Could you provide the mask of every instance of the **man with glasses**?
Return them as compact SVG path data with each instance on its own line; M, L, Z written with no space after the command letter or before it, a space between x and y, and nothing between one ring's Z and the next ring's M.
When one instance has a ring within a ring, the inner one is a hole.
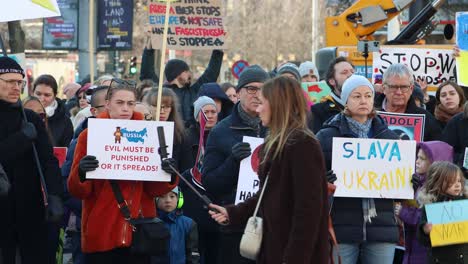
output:
M330 94L322 99L322 102L316 104L311 107L312 117L312 121L309 126L315 134L322 128L324 122L333 116L343 111L345 103L340 99L342 86L345 80L354 74L354 67L351 62L344 57L339 57L334 60L330 63L325 79L327 84L332 90Z
M0 120L0 161L11 183L12 187L7 196L0 199L0 210L3 214L0 218L0 263L15 263L16 252L20 251L21 263L52 263L49 253L50 239L48 235L48 223L61 224L63 215L63 209L61 201L63 186L57 159L54 157L51 143L42 120L37 114L30 110L24 108L24 114L19 100L21 92L25 85L24 76L24 71L18 63L9 57L0 57ZM46 186L41 185L39 171L33 151L33 143L37 151L37 156L41 166ZM47 187L48 195L48 205L46 209L42 189Z
M383 79L383 94L375 97L375 107L381 111L398 113L417 114L425 114L424 141L440 140L441 136L441 128L431 113L424 109L417 106L412 95L414 87L414 82L413 75L409 69L404 64L393 64L384 72Z
M235 200L239 170L240 161L250 155L252 151L249 144L242 142L244 136L257 137L265 137L265 129L261 126L260 121L256 110L260 103L259 97L261 88L264 82L269 79L269 74L255 64L245 69L240 75L237 90L240 100L234 107L231 115L224 119L213 128L208 137L205 156L203 161L202 174L202 183L206 190L209 196L213 198L214 203L222 205L233 204ZM222 227L220 236L218 258L217 263L254 263L240 256L238 248L244 228L236 229Z

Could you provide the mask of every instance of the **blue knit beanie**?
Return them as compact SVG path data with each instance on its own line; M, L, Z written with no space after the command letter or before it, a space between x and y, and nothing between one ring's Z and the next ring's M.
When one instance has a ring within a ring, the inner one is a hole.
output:
M373 94L375 93L373 85L372 85L368 79L363 76L357 75L351 75L343 84L341 94L341 100L346 104L347 101L350 94L357 88L361 86L366 86L370 88Z

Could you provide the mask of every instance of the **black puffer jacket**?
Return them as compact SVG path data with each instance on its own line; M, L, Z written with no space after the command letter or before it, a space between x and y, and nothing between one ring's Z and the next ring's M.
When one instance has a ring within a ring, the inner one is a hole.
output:
M332 209L331 214L337 239L339 243L358 243L362 241L396 243L399 238L398 229L394 215L393 199L374 199L377 213L376 217L372 219L372 223L364 223L362 204L362 198L335 198ZM317 135L323 150L327 169L331 170L332 146L333 137L339 137L358 138L349 128L348 123L344 114L341 112L324 125ZM389 130L383 119L377 117L372 120L371 132L368 138L389 139L397 139L398 137L393 131Z
M410 114L424 114L425 116L424 137L424 141L429 141L440 140L442 131L440 125L432 114L428 111L422 108L416 106L415 102L412 96L407 103L407 107L405 113ZM383 93L378 96L376 96L374 105L377 110L382 110L382 107L385 96Z
M450 145L454 148L454 161L457 165L462 166L463 164L464 155L466 147L468 147L468 118L464 117L464 113L459 113L452 118L447 124L442 134L442 140Z
M52 138L52 145L55 147L68 147L73 137L74 132L72 123L70 119L67 115L66 109L63 101L57 98L58 106L53 116L48 118L48 129Z
M335 102L335 101L331 96L327 96L323 102L313 105L312 104L311 111L312 115L311 122L309 122L309 127L314 133L318 133L318 132L322 127L325 122L335 115L343 111L344 107L339 103Z

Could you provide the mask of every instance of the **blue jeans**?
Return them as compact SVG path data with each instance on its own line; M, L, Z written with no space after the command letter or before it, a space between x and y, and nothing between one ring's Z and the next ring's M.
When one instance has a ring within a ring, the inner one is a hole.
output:
M361 264L391 264L393 263L395 248L396 244L390 243L384 243L362 242L363 243L345 244L339 244L339 254L341 257L342 264L354 264L358 263L359 258ZM339 263L338 262L337 252L335 248L334 253L334 257L335 263Z

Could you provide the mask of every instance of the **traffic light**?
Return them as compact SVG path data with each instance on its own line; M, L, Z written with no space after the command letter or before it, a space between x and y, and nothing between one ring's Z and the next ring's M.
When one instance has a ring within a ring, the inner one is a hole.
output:
M136 56L132 56L130 60L129 70L129 74L131 75L135 75L137 72L137 58Z

